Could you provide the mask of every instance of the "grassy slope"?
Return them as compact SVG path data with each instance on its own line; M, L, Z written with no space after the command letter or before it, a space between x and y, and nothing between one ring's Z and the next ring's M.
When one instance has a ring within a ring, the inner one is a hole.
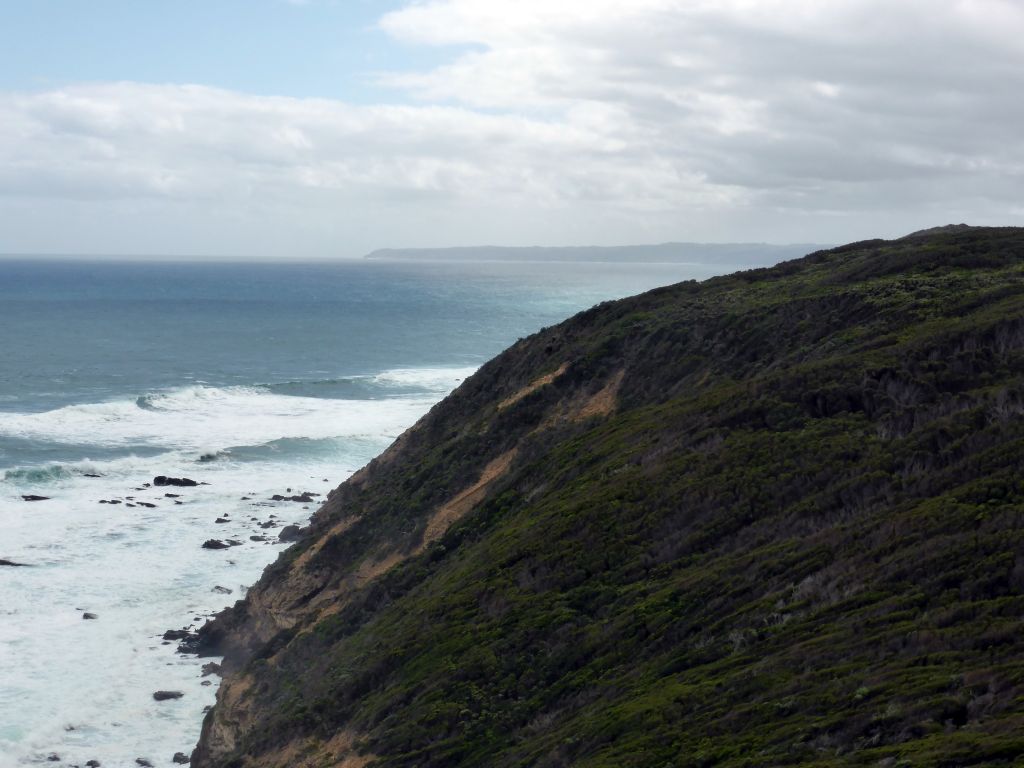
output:
M252 658L238 650L234 661L259 681L249 699L259 714L231 757L199 758L198 765L261 765L260 756L287 742L303 742L314 765L317 743L344 728L358 735L358 746L389 766L1011 765L1024 751L1024 236L1021 230L973 230L898 241L854 244L765 270L672 287L598 307L512 347L433 412L393 462L373 469L363 488L341 489L335 517L359 510L360 524L322 550L312 567L325 574L349 570L384 540L414 545L428 510L473 480L486 460L517 444L519 458L481 505L425 550L356 592L344 610L280 637ZM615 415L539 430L545 418L580 393L594 392L618 370L625 370ZM568 361L567 373L504 411L494 408L502 395ZM312 544L311 535L266 574L265 583ZM244 604L227 623L244 621Z

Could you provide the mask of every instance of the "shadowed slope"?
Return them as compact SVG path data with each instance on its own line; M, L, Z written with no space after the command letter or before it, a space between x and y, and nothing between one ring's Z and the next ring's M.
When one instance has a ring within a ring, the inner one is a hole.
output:
M286 552L245 599L202 632L210 650L224 650L228 674L195 755L195 766L376 765L398 766L901 765L1010 765L1024 750L1024 384L1024 231L974 228L900 240L852 244L767 269L670 287L596 307L517 344L481 369L382 456L332 494L301 541Z

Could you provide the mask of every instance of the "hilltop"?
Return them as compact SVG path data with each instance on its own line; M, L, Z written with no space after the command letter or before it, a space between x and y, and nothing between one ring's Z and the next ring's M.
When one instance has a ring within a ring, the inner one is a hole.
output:
M973 228L845 245L768 268L662 288L629 299L604 303L516 344L481 368L374 461L333 492L307 528L244 599L201 631L205 653L224 653L225 678L193 759L195 768L318 766L919 766L1013 765L1024 752L1024 266L1024 229Z

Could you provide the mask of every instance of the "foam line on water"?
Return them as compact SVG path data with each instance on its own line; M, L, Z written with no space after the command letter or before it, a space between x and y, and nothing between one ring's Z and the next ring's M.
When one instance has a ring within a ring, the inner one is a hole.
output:
M233 446L260 445L285 438L322 439L336 437L392 433L429 408L439 395L453 388L473 369L411 369L384 372L374 377L380 384L418 387L424 391L400 397L380 399L327 399L276 394L263 388L192 386L130 399L74 405L40 413L0 413L0 436L68 444L113 447L148 446L217 452Z
M4 526L0 557L32 566L0 572L0 768L46 763L47 754L57 753L67 765L98 759L103 765L133 765L137 756L170 768L173 753L190 750L198 736L204 706L212 703L216 685L202 686L201 660L179 656L159 638L164 630L193 624L238 599L282 548L275 536L284 524L304 523L319 504L271 503L272 494L309 490L322 495L377 454L472 370L399 369L375 375L374 387L415 389L376 400L329 400L276 394L260 387L190 386L137 398L76 405L41 413L0 413L0 434L83 445L80 460L0 469L0 500ZM150 452L89 460L89 450L114 445L131 447L141 442ZM189 477L205 485L186 488L144 487L158 474ZM207 538L239 540L242 545L217 552L200 547ZM155 703L151 693L163 689L184 691L181 701ZM24 503L20 495L33 491L50 500ZM215 585L232 589L231 596L211 591ZM82 611L96 612L99 620L83 620ZM213 451L213 460L199 461L200 454Z

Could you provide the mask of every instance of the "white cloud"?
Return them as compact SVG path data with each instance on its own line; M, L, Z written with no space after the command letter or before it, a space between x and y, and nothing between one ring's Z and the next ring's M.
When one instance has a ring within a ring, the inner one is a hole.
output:
M633 0L435 0L411 5L381 18L381 29L406 45L457 46L443 67L382 75L382 83L415 98L412 105L359 106L326 100L260 97L198 86L133 83L81 84L47 92L0 94L0 229L14 246L34 243L28 226L44 212L67 225L48 232L82 232L81 220L122 222L132 236L109 247L142 248L155 230L188 250L267 250L288 243L303 252L356 252L376 246L481 242L590 242L695 239L834 240L898 232L951 219L1020 224L1020 184L1024 175L1024 47L1024 9L1006 0ZM217 234L217 222L232 222L233 232ZM25 218L27 200L34 201L36 215ZM161 211L174 226L162 233Z

